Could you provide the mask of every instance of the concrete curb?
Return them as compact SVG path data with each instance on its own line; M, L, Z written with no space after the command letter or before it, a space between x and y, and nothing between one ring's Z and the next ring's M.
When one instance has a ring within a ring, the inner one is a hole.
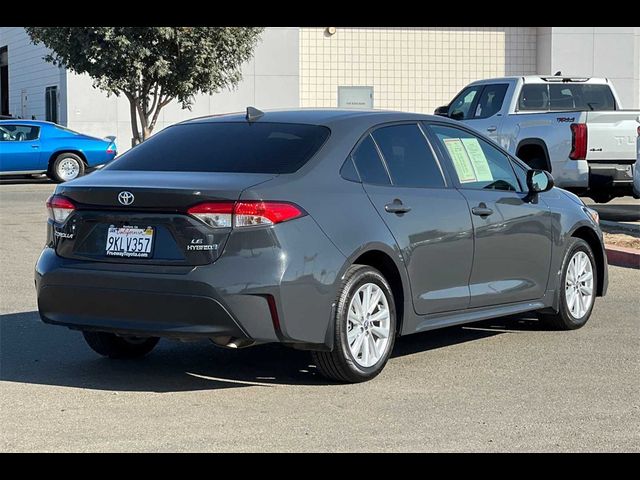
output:
M607 231L608 228L613 229L620 231L620 230L632 232L636 233L640 233L640 224L636 224L627 222L609 221L605 220L600 220L600 225L603 231Z
M605 245L605 248L607 256L607 260L610 265L625 267L629 268L640 269L640 250L622 247L607 245Z

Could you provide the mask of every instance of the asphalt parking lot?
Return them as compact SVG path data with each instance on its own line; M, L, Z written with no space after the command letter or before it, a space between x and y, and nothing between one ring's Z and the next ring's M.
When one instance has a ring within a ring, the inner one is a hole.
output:
M54 185L43 182L12 182L0 184L0 447L2 451L538 451L640 451L640 271L610 266L609 295L597 301L592 318L583 329L571 332L544 331L533 317L525 316L500 319L411 336L398 340L392 359L377 380L357 385L330 385L317 374L306 353L269 345L240 351L221 350L206 342L183 344L164 340L145 360L111 361L97 357L84 343L79 333L43 324L38 320L32 270L44 241L46 212L43 204ZM640 204L629 199L632 210Z

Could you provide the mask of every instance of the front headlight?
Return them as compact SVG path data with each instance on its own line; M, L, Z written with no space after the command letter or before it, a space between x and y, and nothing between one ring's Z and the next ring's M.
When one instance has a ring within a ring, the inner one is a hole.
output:
M595 210L585 206L584 208L583 206L584 211L589 215L593 222L597 225L599 225L599 213Z

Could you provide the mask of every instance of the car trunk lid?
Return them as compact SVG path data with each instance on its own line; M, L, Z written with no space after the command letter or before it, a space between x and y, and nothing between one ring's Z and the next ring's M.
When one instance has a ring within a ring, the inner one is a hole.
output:
M211 263L218 258L232 228L219 228L213 229L187 212L189 207L203 202L236 201L245 189L274 178L275 174L250 174L244 173L111 171L105 170L59 186L55 193L70 199L75 205L75 210L63 225L53 225L53 236L57 253L63 257L81 260L137 264L193 266ZM109 250L115 240L118 251ZM137 247L141 250L136 253L128 250ZM137 237L142 245L138 247L138 240L128 240ZM124 255L119 249L127 250ZM135 244L126 247L127 242Z

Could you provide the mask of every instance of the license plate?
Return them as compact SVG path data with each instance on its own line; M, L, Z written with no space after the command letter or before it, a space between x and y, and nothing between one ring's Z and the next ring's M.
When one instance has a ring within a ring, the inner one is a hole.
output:
M106 256L145 258L149 258L151 255L154 231L152 227L141 228L129 226L117 227L111 226L108 230L105 249Z

